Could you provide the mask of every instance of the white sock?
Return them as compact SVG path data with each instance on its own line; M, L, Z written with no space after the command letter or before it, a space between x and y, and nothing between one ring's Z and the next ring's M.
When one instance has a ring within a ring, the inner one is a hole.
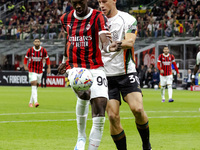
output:
M37 101L37 86L32 86L32 98L35 104Z
M172 85L170 85L166 86L168 87L168 93L169 99L172 99Z
M33 97L31 92L30 102L28 103L33 103Z
M165 99L165 87L161 86L161 95L162 99Z
M105 117L94 117L93 119L93 123L92 128L90 134L89 141L89 145L88 150L97 150L100 144L101 139L103 134L104 125L105 121Z
M89 100L82 100L79 98L77 99L76 110L77 125L78 133L78 138L84 137L85 138L86 138L86 134L85 132L87 119L89 107Z

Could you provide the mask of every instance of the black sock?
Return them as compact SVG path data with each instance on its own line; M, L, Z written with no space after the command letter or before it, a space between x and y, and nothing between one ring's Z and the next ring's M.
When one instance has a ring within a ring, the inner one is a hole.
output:
M113 140L115 143L118 150L127 150L126 141L126 136L124 130L122 132L116 135L111 135L113 139Z
M151 150L151 145L149 139L149 128L148 121L146 124L140 125L136 123L138 131L139 131L142 141L143 145L143 150Z

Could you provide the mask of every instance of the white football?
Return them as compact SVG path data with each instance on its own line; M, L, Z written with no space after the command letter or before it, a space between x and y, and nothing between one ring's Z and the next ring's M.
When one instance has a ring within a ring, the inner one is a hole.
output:
M91 73L88 69L84 68L74 68L71 70L70 71L69 77L70 85L74 90L79 90L77 91L84 90L88 90L92 85L93 81L93 77Z
M154 85L154 89L157 90L158 89L158 85Z

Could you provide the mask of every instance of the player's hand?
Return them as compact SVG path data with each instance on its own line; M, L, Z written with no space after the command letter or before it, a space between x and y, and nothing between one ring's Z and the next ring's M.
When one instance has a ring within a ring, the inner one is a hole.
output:
M66 63L61 63L58 67L58 73L60 74L64 74L66 71Z
M109 46L109 51L111 52L120 51L122 49L122 45L121 47L122 42L120 41L113 41Z
M180 74L178 72L177 77L180 78Z
M47 73L50 74L51 73L51 69L49 68L47 68Z
M160 72L161 73L163 74L164 72L165 71L161 69Z
M29 70L27 66L24 66L24 70L28 71Z

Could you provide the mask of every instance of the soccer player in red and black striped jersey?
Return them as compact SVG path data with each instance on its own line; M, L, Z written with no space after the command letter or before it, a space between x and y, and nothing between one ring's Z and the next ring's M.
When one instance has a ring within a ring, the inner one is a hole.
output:
M77 95L76 115L77 117L78 139L74 150L84 150L85 148L86 136L85 131L88 112L89 103L91 103L92 111L93 123L89 138L89 145L88 150L97 150L99 146L102 137L105 119L105 111L107 103L108 95L107 81L103 66L104 66L102 59L101 50L108 52L116 51L121 49L121 42L117 42L115 41L111 43L109 39L106 35L108 32L107 18L103 14L102 12L88 7L87 0L71 0L74 10L64 14L61 17L61 22L63 27L67 33L66 53L66 57L63 57L63 63L66 63L66 69L69 74L70 79L70 70L77 67L89 69L93 76L93 83L90 89L92 91L88 92L84 91L84 95L81 91L75 91Z
M46 63L48 67L47 69L47 73L50 73L50 61L48 56L47 51L46 49L40 46L40 41L39 39L35 39L33 43L34 43L34 46L28 49L28 50L25 56L24 61L24 69L28 71L29 71L29 82L31 83L32 91L30 100L29 105L29 107L33 107L33 101L35 106L36 107L40 106L39 105L37 98L37 88L38 86L41 82L42 75L43 73L42 68L43 70L43 59L46 59ZM28 65L27 67L27 63L28 61Z
M167 85L168 90L169 102L173 102L174 100L172 98L172 84L173 80L172 71L172 64L173 64L175 69L177 73L177 77L179 78L180 76L178 68L176 64L174 55L173 55L169 53L169 49L168 46L165 46L163 50L164 53L160 54L158 58L157 65L157 66L160 71L160 78L161 92L162 102L165 102L165 86Z

